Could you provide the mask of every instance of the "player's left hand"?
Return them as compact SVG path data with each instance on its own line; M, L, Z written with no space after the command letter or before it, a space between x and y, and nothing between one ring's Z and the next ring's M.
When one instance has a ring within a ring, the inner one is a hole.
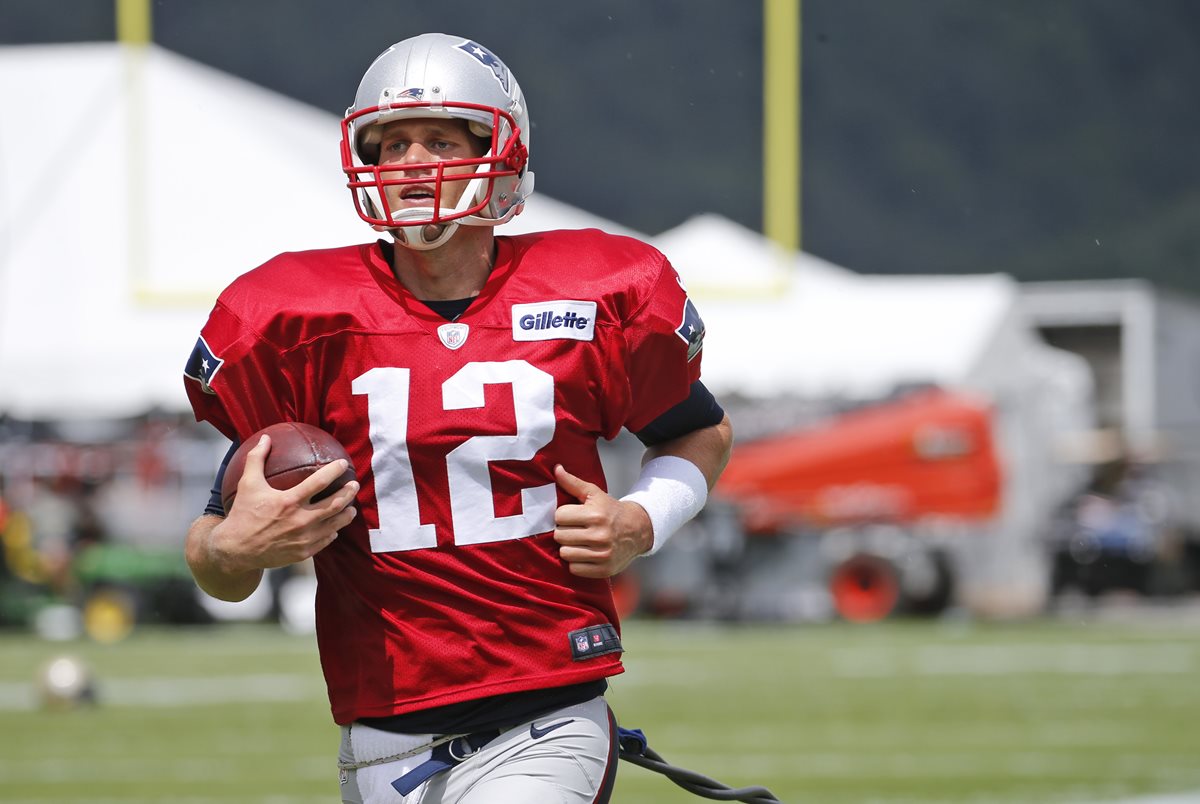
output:
M574 575L590 578L608 578L620 573L636 558L650 549L653 539L651 520L645 510L638 504L618 500L593 483L574 476L558 464L555 468L555 478L559 487L577 500L578 504L564 504L556 509L554 538L560 546L560 556Z

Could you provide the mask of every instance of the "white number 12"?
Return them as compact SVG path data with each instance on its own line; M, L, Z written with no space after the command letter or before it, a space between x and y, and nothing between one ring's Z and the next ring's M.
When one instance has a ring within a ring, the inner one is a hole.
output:
M557 496L555 483L521 489L521 512L512 516L496 517L489 465L492 460L529 460L552 439L555 429L553 377L525 361L473 362L465 365L442 385L442 407L447 411L484 408L484 385L507 384L512 389L516 426L514 435L475 435L448 453L446 460L451 515L456 544L472 544L517 539L553 529ZM434 524L421 524L416 486L407 436L410 405L410 368L380 367L369 370L352 381L352 393L367 397L373 473L378 504L379 528L369 530L371 551L377 553L433 548L438 544Z

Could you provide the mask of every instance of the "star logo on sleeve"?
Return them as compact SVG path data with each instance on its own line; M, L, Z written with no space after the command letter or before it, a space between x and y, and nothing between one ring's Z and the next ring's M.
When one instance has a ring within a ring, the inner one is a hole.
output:
M689 362L702 350L705 331L705 325L699 314L697 309L690 299L686 299L683 320L676 332L679 337L688 345L687 358Z
M199 382L202 392L210 394L216 394L211 383L225 361L216 355L201 335L197 341L189 357L184 372L186 378Z

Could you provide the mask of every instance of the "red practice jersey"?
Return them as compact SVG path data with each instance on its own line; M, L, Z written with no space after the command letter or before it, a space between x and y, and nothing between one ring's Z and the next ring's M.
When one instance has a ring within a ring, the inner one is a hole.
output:
M318 577L317 636L334 719L339 723L404 713L488 696L592 681L621 672L620 651L604 649L618 624L609 581L582 579L569 573L552 537L555 508L572 500L555 487L554 465L605 487L596 440L640 429L686 397L699 374L702 324L665 256L637 240L586 230L497 238L497 262L482 292L453 324L436 315L398 283L378 244L281 255L239 278L220 296L189 364L187 390L198 420L208 420L230 439L244 440L266 425L287 420L309 423L330 432L347 448L362 483L355 522L314 559Z

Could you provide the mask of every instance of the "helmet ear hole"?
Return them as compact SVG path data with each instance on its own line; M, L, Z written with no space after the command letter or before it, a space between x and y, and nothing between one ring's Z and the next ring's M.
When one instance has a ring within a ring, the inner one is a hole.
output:
M381 133L378 124L363 127L356 132L356 148L359 158L364 164L377 165L379 160L379 155L381 139Z
M477 156L481 157L489 152L492 147L492 140L489 134L488 136L475 136L475 140L477 148Z
M469 133L475 138L477 148L478 156L482 156L488 153L492 149L493 135L491 128L477 121L469 120L467 123Z

